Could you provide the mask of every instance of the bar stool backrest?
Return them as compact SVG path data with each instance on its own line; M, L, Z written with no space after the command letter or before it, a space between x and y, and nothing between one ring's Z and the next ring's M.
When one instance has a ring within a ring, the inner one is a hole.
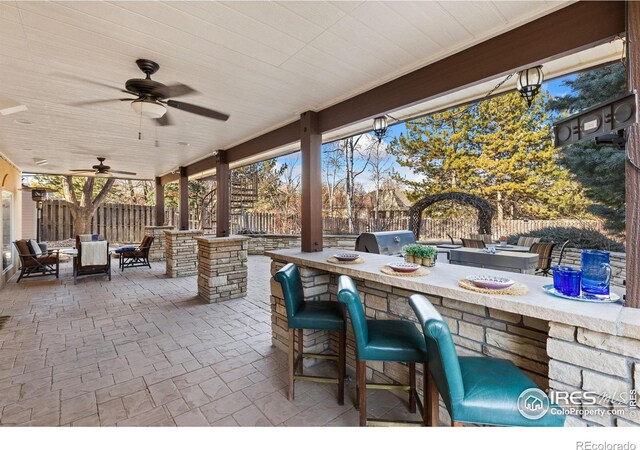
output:
M351 278L345 275L339 276L338 289L338 301L347 305L348 310L356 340L357 349L363 349L368 343L368 329L363 307L355 284Z
M292 263L288 263L273 276L275 280L280 283L285 301L288 320L291 320L296 314L300 306L304 301L304 292L300 277L299 271L296 265Z
M439 313L424 295L416 294L409 297L409 302L416 315L425 335L427 350L428 366L440 393L449 411L453 410L452 405L464 399L464 387L460 365L454 344L448 326Z

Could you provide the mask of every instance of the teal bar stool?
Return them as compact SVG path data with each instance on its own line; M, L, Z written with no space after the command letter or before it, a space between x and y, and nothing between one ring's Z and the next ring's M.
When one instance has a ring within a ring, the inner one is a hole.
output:
M340 304L332 301L305 301L303 289L298 268L292 263L288 263L274 275L274 279L281 285L285 301L289 331L288 362L289 379L288 394L289 401L294 399L294 384L296 380L302 380L325 383L338 384L338 405L344 405L344 384L346 361L346 339L344 307ZM337 332L339 336L339 345L338 354L325 354L303 353L303 329L324 330ZM316 376L308 376L303 374L303 358L327 359L337 361L338 373L336 378ZM297 331L298 350L296 355L294 340Z
M453 426L461 426L465 423L504 426L564 426L564 416L557 405L549 404L549 409L545 414L541 404L539 409L543 415L538 418L526 418L517 408L522 393L528 389L537 389L537 385L509 360L485 357L458 357L448 326L434 307L424 295L415 294L410 297L409 302L422 326L427 347L429 379L431 389L425 393L427 407L434 418L432 425L437 426L439 405L438 394L440 393L451 417ZM540 397L524 395L521 401L538 402Z
M430 424L430 419L424 411L416 390L416 363L422 363L426 374L427 364L426 345L422 334L413 322L397 320L367 320L356 287L352 279L345 275L339 277L338 292L338 300L347 305L352 324L356 342L356 383L360 426L397 424L402 425L413 424L426 425ZM417 403L423 418L422 422L410 422L390 421L367 418L366 409L366 389L399 389L409 392L409 411L415 413ZM400 362L407 363L409 367L409 385L397 385L366 383L366 361ZM428 390L428 378L424 376L424 391Z

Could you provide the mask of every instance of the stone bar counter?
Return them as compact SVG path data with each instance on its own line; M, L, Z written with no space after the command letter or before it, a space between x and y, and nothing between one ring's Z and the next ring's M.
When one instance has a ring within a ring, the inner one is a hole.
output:
M209 303L214 303L246 296L247 290L247 254L249 238L244 236L217 237L213 236L196 237L198 249L197 255L198 263L198 296Z
M361 253L366 262L361 264L339 265L326 262L328 258L337 251L329 249L315 253L302 253L298 248L264 253L272 259L271 269L272 275L287 263L292 262L299 266L307 300L336 300L338 276L343 274L353 277L361 294L367 317L375 319L397 319L417 321L408 303L408 297L415 292L425 294L447 321L460 356L483 356L508 359L522 369L544 390L559 392L594 392L599 396L596 406L588 408L599 412L568 415L566 426L635 426L640 425L640 411L634 402L633 389L640 389L640 310L609 303L596 304L560 299L545 294L541 287L552 282L552 278L440 263L430 269L431 274L420 277L401 277L383 274L380 269L385 263L398 261L398 257ZM507 276L526 285L529 290L526 295L516 296L477 293L459 287L457 281L471 274L486 274ZM274 345L286 351L288 337L285 305L279 284L271 280L272 341ZM368 363L367 377L375 381L408 383L408 368L402 363ZM305 352L336 351L337 338L321 331L305 330ZM350 322L347 327L347 364L354 368L354 338ZM441 402L440 416L443 423L450 421ZM617 287L614 292L622 294Z

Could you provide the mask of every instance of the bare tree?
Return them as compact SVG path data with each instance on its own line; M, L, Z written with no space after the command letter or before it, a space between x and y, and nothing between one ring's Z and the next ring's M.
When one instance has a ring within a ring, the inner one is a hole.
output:
M363 149L360 142L364 135L360 135L356 137L350 137L343 140L338 144L343 156L345 164L345 190L347 198L347 202L346 206L347 212L349 233L353 233L355 229L355 222L357 218L356 198L357 192L356 178L365 172L369 165L371 157L371 143Z
M372 145L370 155L370 164L369 175L375 189L372 201L373 204L374 218L377 221L379 214L381 195L380 196L383 186L390 176L389 171L391 163L391 159L385 148L382 146L380 140L378 142Z
M108 178L96 196L94 198L95 177L86 177L84 183L80 186L79 199L74 184L73 176L65 176L63 179L63 191L65 199L70 205L70 212L73 219L74 229L76 234L84 234L91 233L91 221L93 216L100 205L104 200L115 182L115 178Z
M344 167L343 159L340 151L340 147L334 146L326 150L325 149L324 168L324 172L326 196L326 203L329 213L329 217L333 218L335 213L337 188L346 180L340 175Z

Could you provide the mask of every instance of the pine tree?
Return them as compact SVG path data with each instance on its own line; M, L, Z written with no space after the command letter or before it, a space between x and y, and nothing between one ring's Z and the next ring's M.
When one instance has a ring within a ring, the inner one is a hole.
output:
M607 227L611 232L620 233L625 229L625 151L617 148L606 146L596 146L594 142L584 142L563 148L561 152L561 163L573 173L584 188L586 195L595 203L588 209L595 214L605 219ZM563 83L575 93L557 99L551 102L551 108L561 116L565 116L615 98L626 93L626 76L624 67L619 62L611 65L581 73L574 79L567 80Z
M419 181L402 180L411 188L409 195L414 200L428 194L451 191L462 191L486 198L496 209L498 220L507 217L515 218L552 219L563 217L578 217L584 215L587 204L579 186L572 178L568 171L558 164L558 153L551 143L551 131L547 113L549 98L548 94L540 94L530 109L517 93L508 93L475 104L468 108L456 108L420 119L407 125L407 132L392 141L389 149L397 158L399 164L409 168L423 180Z

